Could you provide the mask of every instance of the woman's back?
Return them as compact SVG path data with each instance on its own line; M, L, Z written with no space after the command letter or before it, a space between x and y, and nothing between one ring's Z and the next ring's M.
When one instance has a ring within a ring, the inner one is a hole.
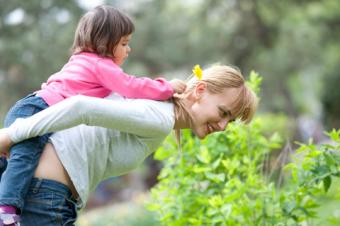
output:
M145 131L145 136L99 127L82 125L58 132L54 134L50 138L62 163L69 175L81 199L86 202L90 191L94 190L100 181L109 177L121 175L137 167L149 155L157 148L173 128L174 118L173 103L159 102L147 100L133 100L125 99L117 95L112 95L109 97L114 102L129 104L138 107L144 106L140 109L139 114L143 114L147 123L151 122L163 128L164 132L162 133L150 131ZM138 117L134 111L131 120L135 117ZM135 125L132 121L132 126L138 127L142 125Z

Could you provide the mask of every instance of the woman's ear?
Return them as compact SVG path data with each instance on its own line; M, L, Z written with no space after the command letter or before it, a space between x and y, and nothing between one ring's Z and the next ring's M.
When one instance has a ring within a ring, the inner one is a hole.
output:
M194 96L197 98L195 99L200 99L205 91L206 91L207 87L207 85L204 81L200 81L199 84L198 82L194 90Z

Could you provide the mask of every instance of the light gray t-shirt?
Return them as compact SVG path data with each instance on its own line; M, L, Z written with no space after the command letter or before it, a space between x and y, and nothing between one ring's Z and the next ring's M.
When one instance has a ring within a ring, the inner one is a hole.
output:
M110 177L124 174L136 168L149 155L158 147L174 127L174 108L172 103L138 99L126 99L113 93L105 99L101 99L90 97L78 96L69 98L29 118L18 120L9 127L12 140L17 142L24 139L54 131L65 129L52 135L50 139L62 163L69 175L80 197L82 207L86 204L90 192L94 190L100 181Z

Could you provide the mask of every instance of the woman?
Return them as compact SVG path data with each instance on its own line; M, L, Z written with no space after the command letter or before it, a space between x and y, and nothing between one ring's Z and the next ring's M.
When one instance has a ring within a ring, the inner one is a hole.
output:
M245 86L245 82L240 72L230 67L215 65L203 71L202 79L192 78L188 83L187 90L181 95L176 96L173 102L160 102L148 100L129 100L113 94L107 99L102 99L80 96L70 98L55 105L29 118L17 120L12 126L2 131L0 137L0 143L4 145L7 133L11 141L15 143L25 139L47 133L67 129L53 134L50 139L50 144L46 145L35 173L36 178L32 181L30 191L26 198L25 205L22 215L22 225L65 225L72 224L76 218L76 207L81 208L85 205L90 191L94 190L98 183L109 177L121 175L135 168L159 146L172 129L179 130L185 128L190 128L201 139L211 133L224 130L228 123L238 118L245 122L249 122L254 114L257 103L256 97L250 89Z

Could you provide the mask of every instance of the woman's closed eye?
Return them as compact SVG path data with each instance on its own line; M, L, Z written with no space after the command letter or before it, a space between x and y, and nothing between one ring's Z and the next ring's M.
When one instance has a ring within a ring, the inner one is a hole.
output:
M226 109L219 108L220 116L223 118L231 117L231 112L228 110L224 110Z
M219 108L220 113L220 117L223 118L228 118L228 122L231 123L229 122L233 122L237 119L232 115L231 111L223 109L224 108Z

